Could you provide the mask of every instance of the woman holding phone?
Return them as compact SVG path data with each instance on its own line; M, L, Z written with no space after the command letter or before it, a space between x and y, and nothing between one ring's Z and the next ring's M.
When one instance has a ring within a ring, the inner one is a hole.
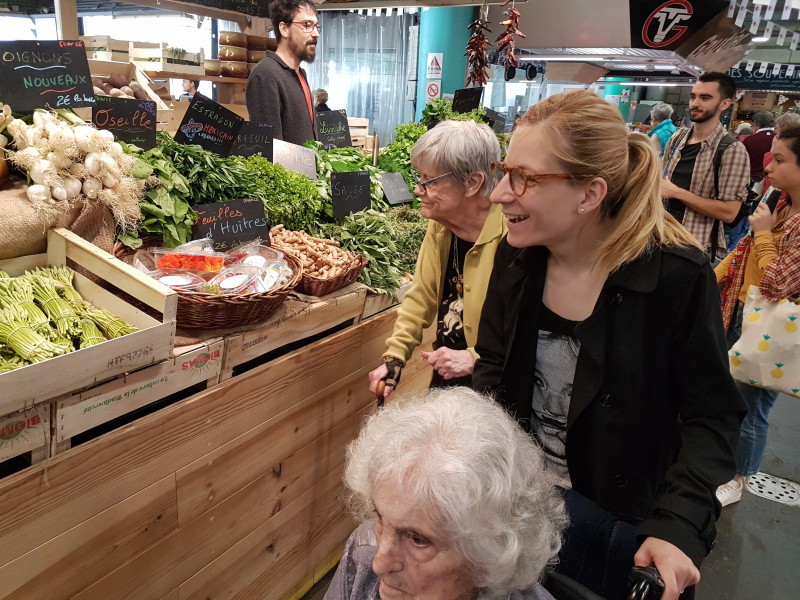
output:
M772 144L773 159L764 170L774 186L786 192L786 200L778 202L779 193L768 194L750 218L751 234L742 238L735 249L714 270L722 293L723 317L728 333L729 349L741 335L743 308L750 285L758 285L762 294L770 300L791 299L800 295L800 205L794 205L791 198L800 198L800 126L782 131ZM717 489L717 497L723 506L740 501L746 478L758 472L766 444L769 412L778 396L778 392L736 382L747 404L748 412L741 426L739 442L735 458L736 472L735 478Z

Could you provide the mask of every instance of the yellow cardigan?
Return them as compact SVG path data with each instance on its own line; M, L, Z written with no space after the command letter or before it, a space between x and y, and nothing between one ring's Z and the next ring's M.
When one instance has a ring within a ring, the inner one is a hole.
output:
M402 300L392 336L386 340L387 350L383 357L392 357L407 362L416 346L421 342L423 331L438 319L438 305L441 300L447 261L452 243L452 233L443 226L434 221L430 221L418 257L414 278L410 288ZM507 225L499 205L492 205L480 234L472 249L468 250L464 263L464 306L463 310L464 332L468 348L474 358L479 358L474 350L482 308L492 270L495 252L500 241L507 232Z

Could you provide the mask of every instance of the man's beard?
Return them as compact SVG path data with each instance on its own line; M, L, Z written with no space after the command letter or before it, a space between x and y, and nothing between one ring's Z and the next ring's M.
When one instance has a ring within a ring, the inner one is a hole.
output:
M707 121L716 116L721 102L712 110L701 112L696 118L692 112L690 112L690 117L693 123L702 123Z
M292 41L291 48L292 52L296 56L303 62L312 63L316 56L316 44L309 42L300 42Z

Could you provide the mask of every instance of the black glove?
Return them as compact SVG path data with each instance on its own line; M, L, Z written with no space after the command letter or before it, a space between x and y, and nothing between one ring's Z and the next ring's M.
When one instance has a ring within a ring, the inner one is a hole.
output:
M396 358L385 358L384 363L387 368L387 375L380 380L385 381L386 386L390 386L396 389L396 388L399 383L403 366L404 368L404 362Z

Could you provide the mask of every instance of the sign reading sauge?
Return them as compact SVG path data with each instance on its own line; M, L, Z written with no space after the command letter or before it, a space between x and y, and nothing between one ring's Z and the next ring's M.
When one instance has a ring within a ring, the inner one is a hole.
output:
M333 208L333 218L340 218L345 217L352 213L371 208L370 179L368 171L354 172L331 173L331 196Z

